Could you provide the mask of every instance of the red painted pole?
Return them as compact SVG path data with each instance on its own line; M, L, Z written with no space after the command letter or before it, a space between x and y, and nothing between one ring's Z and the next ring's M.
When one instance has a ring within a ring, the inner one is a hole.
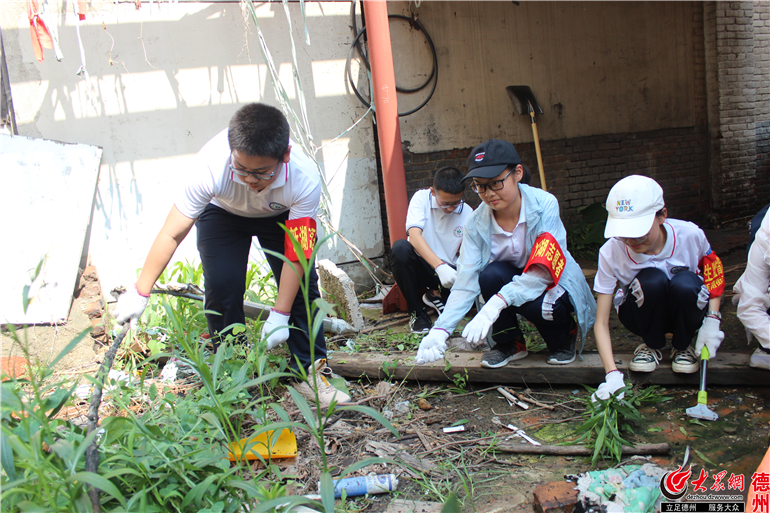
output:
M391 245L397 240L406 238L405 222L408 205L396 91L396 87L388 17L387 2L383 0L364 0L364 8L374 95L373 102L375 107L380 154L383 176L388 226Z

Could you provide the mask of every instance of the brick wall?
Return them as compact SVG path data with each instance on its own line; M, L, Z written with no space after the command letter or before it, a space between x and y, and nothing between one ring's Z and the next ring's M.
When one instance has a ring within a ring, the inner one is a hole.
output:
M628 134L613 134L552 141L542 141L541 146L547 189L559 199L562 215L565 219L575 215L580 207L605 201L610 188L620 179L631 174L642 174L654 177L664 189L670 216L703 223L708 206L708 191L702 180L708 168L708 153L707 134L705 126ZM433 173L441 167L451 165L467 172L466 159L472 147L460 149L420 154L404 151L407 187L409 198L418 190L431 185ZM515 144L522 159L533 170L532 185L540 186L534 143ZM473 207L479 204L479 198L468 187L465 198Z

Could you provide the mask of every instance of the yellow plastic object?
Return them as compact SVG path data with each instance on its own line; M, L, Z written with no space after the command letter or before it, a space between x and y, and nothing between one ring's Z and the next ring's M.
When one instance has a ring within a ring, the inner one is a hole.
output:
M231 462L240 459L253 460L261 457L265 459L269 457L273 459L295 457L297 454L297 443L296 438L292 431L284 429L279 436L277 440L274 439L274 430L248 438L241 439L239 443L231 443L228 458ZM270 451L269 450L268 437L270 437L270 442L274 442ZM242 452L244 448L248 448L248 452L242 457Z

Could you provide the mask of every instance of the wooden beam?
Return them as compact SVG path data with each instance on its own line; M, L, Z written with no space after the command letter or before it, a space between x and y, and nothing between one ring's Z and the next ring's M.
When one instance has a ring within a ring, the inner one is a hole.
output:
M330 363L335 373L347 378L367 377L371 379L384 379L453 382L457 373L469 382L514 385L550 384L569 385L585 384L595 386L604 381L605 373L597 352L583 352L583 358L563 367L546 364L547 352L531 354L526 358L510 363L501 369L488 369L480 366L482 352L453 351L446 354L445 359L418 367L414 362L414 352L367 353L346 353L336 351ZM708 385L741 386L770 386L770 372L749 367L750 353L721 352L710 360L708 371ZM670 358L664 358L657 370L651 373L633 373L628 370L628 364L633 356L630 352L615 354L616 364L632 382L642 384L699 386L699 373L685 375L672 372Z

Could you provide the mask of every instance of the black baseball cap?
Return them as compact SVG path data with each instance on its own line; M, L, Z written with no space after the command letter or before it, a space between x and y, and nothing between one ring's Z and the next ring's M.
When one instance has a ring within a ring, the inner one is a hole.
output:
M509 166L515 166L522 163L522 162L514 146L510 142L496 139L491 139L474 147L467 160L468 168L468 172L462 180L463 181L476 177L479 178L490 179L495 177L505 170Z

